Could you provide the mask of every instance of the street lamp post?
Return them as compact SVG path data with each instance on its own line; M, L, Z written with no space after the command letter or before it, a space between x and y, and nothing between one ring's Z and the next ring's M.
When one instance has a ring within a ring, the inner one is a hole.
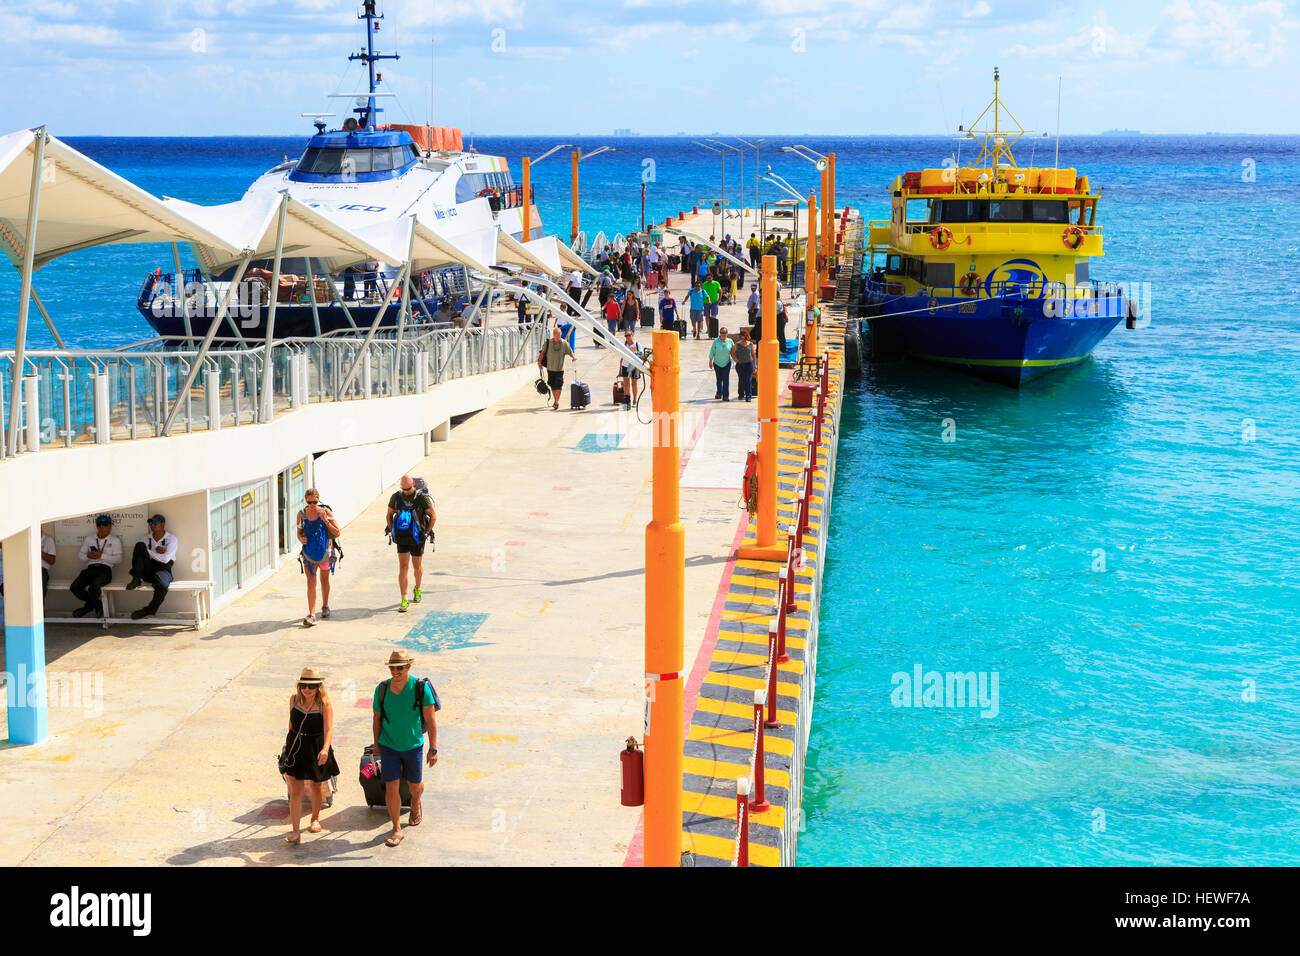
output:
M535 160L531 160L528 156L522 157L522 192L523 212L521 241L528 242L531 238L532 203L531 196L531 165L542 161L562 149L573 148L572 144L562 144L553 147Z
M741 147L734 146L715 139L709 138L708 142L714 143L725 149L737 152L740 157L740 195L739 206L742 211L742 228L743 226L744 192L744 167L743 163L744 151ZM724 220L723 225L725 229L725 204L724 207Z
M692 141L693 145L718 153L721 159L721 168L722 176L720 197L721 195L721 207L723 215L723 221L725 224L725 159L726 151L717 147L708 145L697 141Z
M749 148L754 149L756 153L754 179L754 201L756 209L760 206L758 183L760 178L759 169L761 162L761 146L768 141L764 137L754 141L749 141L739 137L736 137L740 142L745 144Z
M580 162L607 151L617 151L616 147L602 146L588 153L584 154L581 148L574 146L571 156L572 196L571 225L571 244L575 241L579 231L579 166Z

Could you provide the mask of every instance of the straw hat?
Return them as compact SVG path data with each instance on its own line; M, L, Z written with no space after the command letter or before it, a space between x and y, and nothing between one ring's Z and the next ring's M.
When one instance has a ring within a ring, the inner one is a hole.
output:
M385 664L387 667L412 665L414 662L414 657L407 651L403 649L397 649L390 654Z
M300 684L319 685L323 684L323 679L317 669L310 667L304 667L298 680Z

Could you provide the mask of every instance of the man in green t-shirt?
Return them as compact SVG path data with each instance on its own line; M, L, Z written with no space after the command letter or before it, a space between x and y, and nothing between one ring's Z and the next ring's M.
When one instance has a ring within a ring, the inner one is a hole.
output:
M428 680L410 680L410 669L415 659L409 652L400 649L392 652L386 663L392 676L375 687L372 705L373 753L378 754L385 788L386 803L393 829L385 844L396 847L403 838L400 823L400 781L404 776L410 788L411 802L408 826L418 826L422 817L421 799L424 788L422 780L423 735L428 734L427 766L432 767L438 762L437 733L433 692Z
M711 276L701 285L705 298L705 318L716 320L709 323L711 338L715 337L715 333L719 311L719 303L721 292L721 284Z

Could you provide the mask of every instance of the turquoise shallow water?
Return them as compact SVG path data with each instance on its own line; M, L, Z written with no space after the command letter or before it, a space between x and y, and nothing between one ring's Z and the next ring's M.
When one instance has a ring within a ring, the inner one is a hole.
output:
M1258 153L1258 144L1144 139L1115 142L1084 168L1106 191L1102 210L1108 253L1093 277L1152 283L1153 327L1113 333L1088 364L1017 392L943 371L904 364L872 366L847 392L835 493L799 862L804 865L1293 864L1300 862L1300 480L1300 330L1294 195L1287 185L1300 170L1296 140L1275 140L1253 183L1241 181L1241 159ZM998 673L998 714L981 718L978 708L893 706L891 676L925 670ZM943 419L953 419L956 441L942 441Z

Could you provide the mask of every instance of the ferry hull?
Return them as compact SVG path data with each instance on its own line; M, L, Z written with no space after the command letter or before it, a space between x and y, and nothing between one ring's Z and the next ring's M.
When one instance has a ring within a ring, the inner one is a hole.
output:
M280 304L276 308L275 338L308 337L317 335L316 324L310 305ZM267 308L261 307L246 315L236 312L229 321L224 321L216 336L220 339L237 338L265 339ZM154 310L142 303L138 307L142 316L161 336L182 337L186 336L186 322L179 312L170 308ZM336 305L317 305L321 334L354 329L344 311ZM378 304L349 303L349 310L357 328L364 332L373 323ZM215 317L206 313L189 318L190 335L203 338ZM379 329L394 329L397 323L401 302L394 300L388 303L379 325ZM412 302L414 323L427 325L428 321L418 303ZM423 302L430 316L439 309L439 299L431 298ZM232 321L238 329L238 336L231 326Z
M867 300L874 352L878 355L901 355L958 369L977 376L1017 388L1056 370L1080 365L1125 316L1126 301L1123 296L1081 301L1077 307L1066 309L1067 302L1040 299L1004 300L965 300L918 297L893 298L886 302Z

